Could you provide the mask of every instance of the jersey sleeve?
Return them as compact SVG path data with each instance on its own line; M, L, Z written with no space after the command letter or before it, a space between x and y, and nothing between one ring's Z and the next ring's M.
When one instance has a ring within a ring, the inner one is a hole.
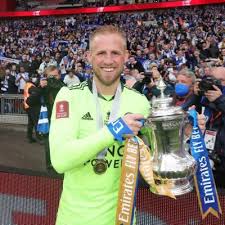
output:
M50 128L49 139L51 162L56 171L60 173L63 173L70 170L81 167L85 162L94 157L103 149L110 146L114 143L114 139L112 135L109 131L107 127L104 127L98 131L82 139L78 139L79 131L79 114L78 110L80 105L79 102L82 101L79 96L73 96L78 94L68 89L67 87L63 87L59 92L55 100L52 113L51 122Z
M145 118L146 119L147 119L151 112L151 105L147 98L145 97L147 96L144 96L143 105L143 114Z

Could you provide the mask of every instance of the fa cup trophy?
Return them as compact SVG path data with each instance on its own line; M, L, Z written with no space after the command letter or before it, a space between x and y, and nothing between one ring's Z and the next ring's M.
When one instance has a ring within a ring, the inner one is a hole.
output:
M188 115L180 108L182 107L173 106L173 98L164 95L164 90L166 86L161 78L157 86L161 91L161 96L152 100L152 110L150 115L147 120L146 125L151 127L154 131L156 149L154 150L153 157L153 171L155 183L160 183L167 184L170 189L171 193L175 196L182 195L189 192L193 190L193 179L196 169L196 163L193 157L185 150L184 143L184 132L185 122Z

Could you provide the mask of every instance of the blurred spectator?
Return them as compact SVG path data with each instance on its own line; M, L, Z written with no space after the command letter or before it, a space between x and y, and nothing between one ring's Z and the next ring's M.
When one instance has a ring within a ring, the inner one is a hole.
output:
M68 71L72 69L75 58L74 60L74 54L73 52L69 52L68 55L64 56L61 61L59 65L60 66L61 78L63 81L64 79L64 78L68 72Z
M144 72L145 71L143 66L141 62L137 61L135 56L133 55L132 54L129 58L129 61L127 67L130 69L137 69L139 73L140 72Z
M128 72L130 73L126 75L125 79L125 83L128 87L132 88L137 82L140 82L141 83L144 78L145 77L143 73L141 73L136 69L132 69Z
M196 78L195 74L191 71L187 69L182 69L184 70L179 71L176 78L175 93L175 105L177 106L181 106L183 110L187 111L188 110L190 106L194 105L196 103L196 99L194 93L194 87L196 79ZM197 108L195 109L198 111L199 111Z
M42 62L42 59L40 55L33 55L32 57L32 61L30 66L30 70L32 74L37 73L38 73L38 70ZM42 68L41 69L42 71Z
M90 65L86 65L85 67L84 78L86 80L90 79L93 75L92 67Z
M204 92L202 92L203 96L200 104L204 107L204 113L207 119L206 125L205 140L206 146L209 152L209 156L214 164L213 167L215 180L218 187L225 187L225 180L220 178L225 177L225 117L225 67L216 67L212 69L211 76L216 79L220 81L220 83L217 82Z
M71 71L68 71L68 73L65 77L63 82L69 87L73 86L74 85L79 84L80 82L79 78L76 76L73 70L69 70Z
M50 56L46 56L45 55L44 60L40 65L38 71L39 74L42 75L43 75L46 68L52 65L57 66L57 62L53 59L50 58Z
M37 139L38 135L36 129L39 116L41 104L40 105L40 100L39 95L38 97L36 93L37 91L37 87L39 83L38 76L34 74L31 77L26 83L24 89L24 105L25 111L26 111L28 116L27 133L27 138L30 143L36 142L36 140L33 136L33 130L35 131L36 137Z
M25 72L30 73L31 62L28 60L28 55L24 54L23 56L22 54L22 59L19 65L21 67L23 67Z
M81 82L85 81L85 76L83 67L81 63L77 63L75 67L75 75L79 78L80 82Z
M143 77L139 75L140 79L133 85L134 90L135 89L146 96L150 101L154 95L155 98L156 96L157 98L160 94L160 90L157 87L160 81L160 79L163 79L158 69L157 64L154 64L154 63L150 65L150 72L147 72L143 73ZM170 96L174 93L174 87L167 82L165 80L166 87L164 91L164 94Z
M28 72L25 72L25 68L22 66L19 67L19 72L16 76L16 80L15 82L18 87L18 93L23 94L25 85L28 80L29 80L29 76Z
M6 68L5 73L0 79L0 93L8 93L8 81L10 73L10 71L11 70L7 69Z
M17 88L16 84L15 80L16 82L16 75L12 75L15 74L15 71L12 71L8 70L7 80L8 84L8 89L7 93L10 94L17 94L17 92L18 88ZM12 69L14 69L13 66Z

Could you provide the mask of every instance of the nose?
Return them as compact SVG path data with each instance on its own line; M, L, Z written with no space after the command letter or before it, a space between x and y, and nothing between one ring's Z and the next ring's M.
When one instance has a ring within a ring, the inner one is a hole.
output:
M112 54L109 53L105 55L104 59L104 63L108 65L114 64L112 63L114 62Z

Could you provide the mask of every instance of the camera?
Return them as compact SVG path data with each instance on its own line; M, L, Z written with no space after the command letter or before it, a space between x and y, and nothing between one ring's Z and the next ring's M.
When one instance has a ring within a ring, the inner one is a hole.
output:
M199 93L200 95L204 95L204 93L210 90L215 90L213 86L214 85L221 89L222 89L222 86L221 81L213 77L209 76L205 77L207 78L202 79L199 83L199 89L200 89Z
M151 82L152 76L152 72L146 72L142 75L144 75L144 77L142 81L142 83L147 85Z

